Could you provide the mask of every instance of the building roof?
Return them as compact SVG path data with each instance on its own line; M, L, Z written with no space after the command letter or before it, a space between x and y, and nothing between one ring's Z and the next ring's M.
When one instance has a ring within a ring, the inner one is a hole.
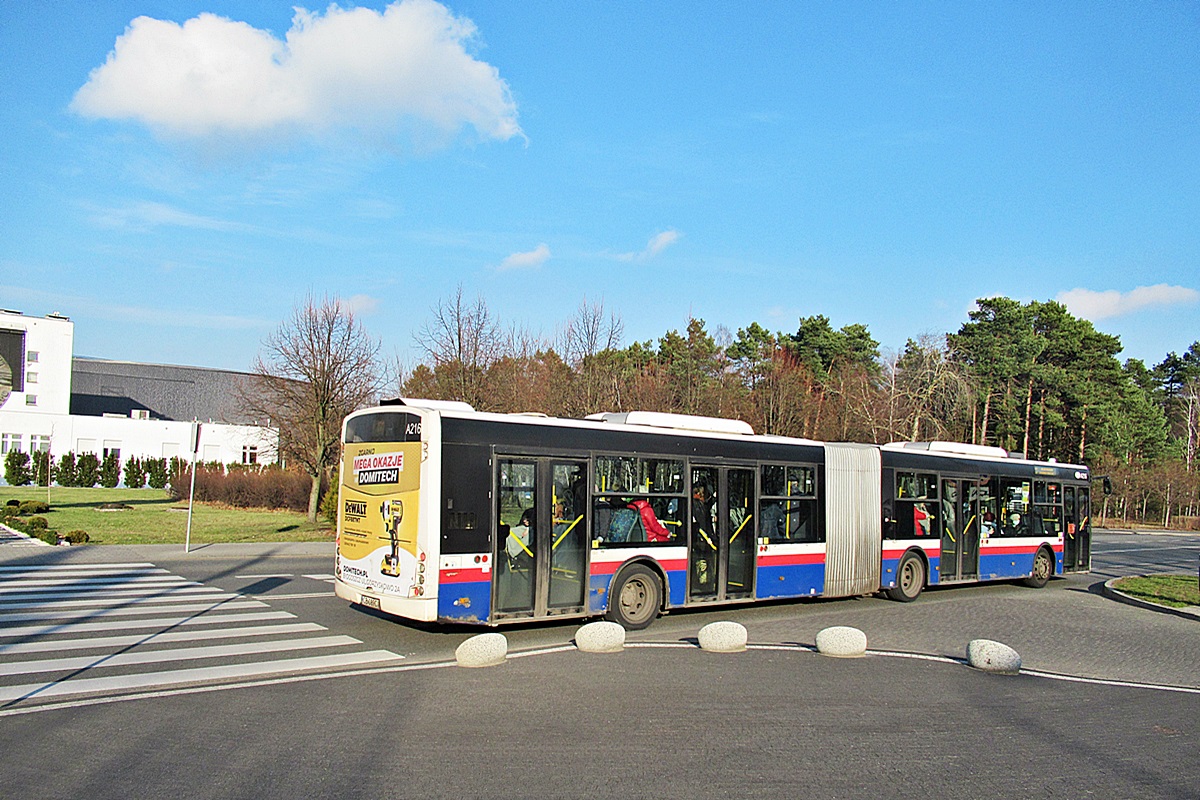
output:
M73 357L70 413L74 415L99 416L114 414L128 417L136 410L146 410L152 419L210 421L231 424L267 425L269 420L254 419L240 409L241 386L254 378L253 374L209 368L151 364L78 357Z

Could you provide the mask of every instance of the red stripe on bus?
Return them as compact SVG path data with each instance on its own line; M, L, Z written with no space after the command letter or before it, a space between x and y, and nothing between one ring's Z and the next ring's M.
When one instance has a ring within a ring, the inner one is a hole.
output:
M910 548L890 550L882 550L882 560L897 560L903 556L909 549L913 549L924 552L928 558L938 558L940 553L940 548L930 548L929 550L919 547L914 548Z
M1033 545L992 547L986 546L980 548L981 555L1025 555L1034 553L1041 545Z
M481 568L470 568L468 569L444 569L440 571L440 583L447 584L490 581L491 577L491 570L486 571Z
M590 575L612 575L622 566L628 562L597 562L593 561L590 566ZM663 560L657 562L662 569L668 572L685 570L687 565L686 559L675 559L671 560Z
M803 564L814 564L825 563L825 553L801 553L799 554L759 555L757 561L757 567L766 567L789 566Z

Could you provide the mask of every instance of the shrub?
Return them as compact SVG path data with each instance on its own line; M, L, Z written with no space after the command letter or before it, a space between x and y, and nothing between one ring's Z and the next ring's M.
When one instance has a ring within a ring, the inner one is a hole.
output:
M44 517L36 516L30 518L26 523L27 527L32 530L44 529L48 529L48 520Z
M29 466L30 462L29 454L14 449L9 451L5 457L4 478L7 483L12 486L22 486L27 485L31 482L32 474Z
M144 461L149 487L157 489L161 489L165 488L168 482L168 474L167 463L164 458L155 458Z
M50 505L46 501L34 500L19 501L19 513L24 515L37 514L44 514L50 512Z
M58 534L54 531L47 529L34 529L26 532L30 535L52 545L56 545L58 542Z
M73 530L64 535L64 539L73 545L83 544L89 542L90 540L89 534L83 530Z
M168 482L173 486L179 484L182 476L188 473L190 468L189 461L180 457L176 456L170 459L168 470Z
M121 469L120 460L118 454L110 453L104 457L100 465L99 474L99 481L100 485L106 488L114 488L120 483Z
M38 451L33 454L33 484L43 486L49 486L53 472L53 457L48 451Z
M76 486L78 474L77 459L73 451L67 453L60 458L59 463L54 470L55 479L60 486Z
M195 484L195 500L202 502L213 502L244 508L287 509L297 511L307 511L308 495L312 480L301 472L288 470L265 470L261 472L237 471L227 474L221 464L211 471L198 463ZM176 501L188 498L191 475L186 468L171 484L170 494Z
M5 505L8 507L20 507L20 501L14 498L7 500Z
M320 514L332 525L336 525L338 517L338 491L333 487L329 487L326 491L322 499L320 506Z
M77 473L75 485L80 487L89 488L95 486L100 477L100 460L95 453L88 452L80 455L77 461Z
M131 456L126 462L124 469L124 483L127 488L136 489L142 488L146 482L146 469L141 459Z

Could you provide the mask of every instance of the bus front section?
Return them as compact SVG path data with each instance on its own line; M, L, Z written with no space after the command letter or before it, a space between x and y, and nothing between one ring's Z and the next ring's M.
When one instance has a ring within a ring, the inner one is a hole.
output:
M431 550L422 509L426 446L422 439L423 417L414 410L408 411L374 409L347 417L343 431L344 454L341 468L335 591L343 599L398 616L425 621L437 619L436 586L430 572Z

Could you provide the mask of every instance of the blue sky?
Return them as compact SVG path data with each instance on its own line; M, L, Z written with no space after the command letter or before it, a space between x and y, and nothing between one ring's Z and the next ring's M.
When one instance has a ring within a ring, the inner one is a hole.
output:
M734 332L752 322L794 333L799 317L824 313L836 327L863 322L885 348L901 348L907 338L958 330L977 297L1000 294L1023 300L1061 300L1151 365L1200 338L1200 9L1196 3L948 3L404 2L294 10L289 2L0 2L0 307L74 318L77 355L246 370L268 335L306 295L337 294L353 304L369 331L411 365L419 356L413 336L460 284L468 298L481 295L501 322L552 338L586 298L621 317L628 343L684 329L691 315Z

